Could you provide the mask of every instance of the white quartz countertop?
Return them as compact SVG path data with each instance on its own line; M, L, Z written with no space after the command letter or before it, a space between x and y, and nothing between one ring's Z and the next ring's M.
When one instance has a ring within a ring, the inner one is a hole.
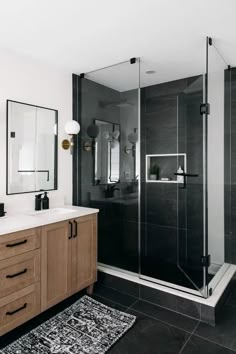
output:
M53 209L38 211L33 211L25 212L21 214L9 215L4 217L0 217L0 235L3 235L11 233L50 224L71 219L98 213L100 209L82 207L78 206L67 206L63 205Z

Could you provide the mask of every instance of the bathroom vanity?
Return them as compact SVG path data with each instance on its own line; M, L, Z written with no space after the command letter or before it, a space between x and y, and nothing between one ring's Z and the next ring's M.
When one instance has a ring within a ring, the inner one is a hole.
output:
M26 215L10 216L0 220L0 336L77 292L85 288L90 295L93 290L93 285L96 281L97 273L97 209L77 207L63 207Z

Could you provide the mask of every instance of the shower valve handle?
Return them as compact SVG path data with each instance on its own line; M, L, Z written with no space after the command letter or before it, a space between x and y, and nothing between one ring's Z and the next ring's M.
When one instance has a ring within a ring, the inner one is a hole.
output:
M183 189L186 189L187 183L187 177L197 177L200 175L196 174L183 173L185 172L181 173L174 173L174 175L179 176L183 176L183 180L184 180L183 185L184 186L179 188Z

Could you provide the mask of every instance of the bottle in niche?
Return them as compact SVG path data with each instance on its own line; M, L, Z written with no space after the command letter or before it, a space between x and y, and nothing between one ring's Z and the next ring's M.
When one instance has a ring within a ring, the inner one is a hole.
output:
M183 176L177 175L177 183L184 183L184 177ZM177 171L177 173L184 173L184 171L180 165Z
M49 209L49 199L47 195L47 191L46 193L45 191L44 196L42 199L42 209Z

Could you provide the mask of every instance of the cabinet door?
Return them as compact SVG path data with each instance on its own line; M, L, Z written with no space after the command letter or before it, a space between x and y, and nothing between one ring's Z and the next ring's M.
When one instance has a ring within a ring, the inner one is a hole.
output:
M42 256L41 279L42 311L61 301L70 295L71 291L71 248L72 240L69 239L69 230L70 222L66 221L44 226L42 228L41 252Z
M73 293L92 284L96 281L97 273L97 215L90 215L92 216L81 217L75 220L74 225L74 236L72 242L72 291ZM77 233L76 230L76 222L77 224Z

